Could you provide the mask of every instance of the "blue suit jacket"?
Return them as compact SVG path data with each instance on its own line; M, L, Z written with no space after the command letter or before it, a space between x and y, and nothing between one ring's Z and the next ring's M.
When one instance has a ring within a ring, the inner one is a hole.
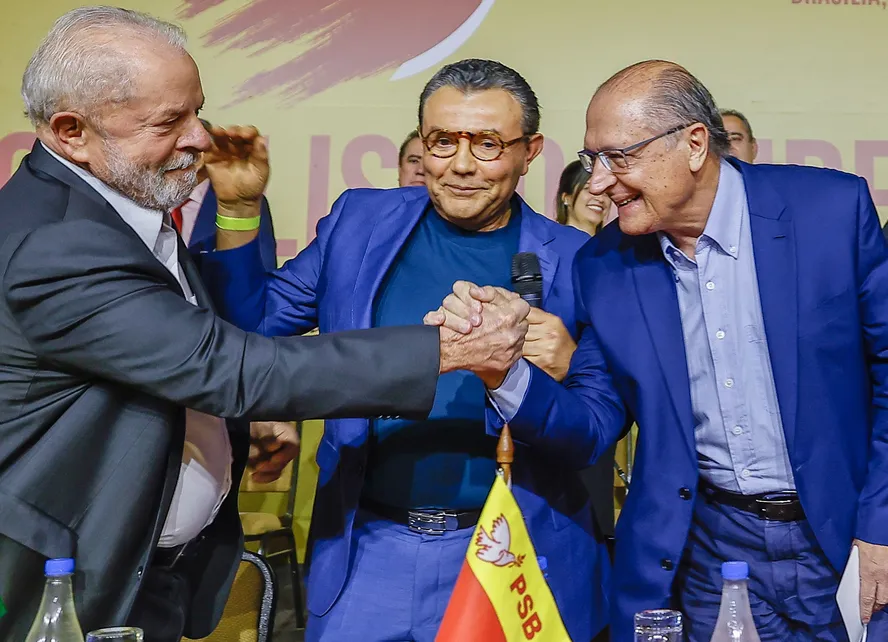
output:
M217 207L217 198L211 185L202 202L188 245L189 250L193 253L213 252L216 247L216 227L215 223ZM263 195L260 213L260 224L258 242L262 265L269 271L275 270L277 266L276 249L276 242L269 204L267 198Z
M371 327L373 301L384 275L430 203L425 187L387 190L354 190L346 192L335 204L330 215L319 221L317 238L302 253L271 276L262 272L257 260L255 244L209 256L207 278L224 315L245 329L256 329L267 335L301 334L318 326L321 333ZM538 555L547 557L549 581L566 626L574 640L588 640L607 623L608 606L605 592L609 574L608 553L595 535L587 493L576 471L589 463L574 456L576 445L589 440L586 434L572 435L562 431L556 438L538 437L517 445L512 490L522 510ZM353 523L363 483L369 433L368 419L328 420L317 454L319 480L311 528L312 554L308 585L308 607L317 616L326 613L338 598L347 576ZM561 318L571 333L577 330L571 268L576 252L590 237L571 228L563 227L536 213L518 198L522 212L519 248L539 255L544 286L543 307Z
M792 166L748 165L732 160L745 181L763 316L787 446L798 491L809 522L833 568L843 570L853 537L888 545L888 270L886 246L866 183L858 177L829 170ZM617 437L625 422L624 407L640 426L633 479L616 531L612 624L615 640L631 639L632 615L641 609L665 607L672 602L671 587L691 523L698 476L693 417L681 323L674 281L655 235L630 237L615 225L609 226L578 254L575 271L581 303L582 338L563 387L534 369L524 402L510 425L514 436L529 439L553 428L593 436L581 449L581 456L594 456Z

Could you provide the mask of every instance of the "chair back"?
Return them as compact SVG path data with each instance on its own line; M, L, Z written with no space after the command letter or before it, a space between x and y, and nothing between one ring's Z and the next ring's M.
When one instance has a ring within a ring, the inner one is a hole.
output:
M212 634L202 640L206 642L270 642L272 638L277 596L277 588L272 570L267 561L255 553L244 550L229 597L227 601L219 624Z

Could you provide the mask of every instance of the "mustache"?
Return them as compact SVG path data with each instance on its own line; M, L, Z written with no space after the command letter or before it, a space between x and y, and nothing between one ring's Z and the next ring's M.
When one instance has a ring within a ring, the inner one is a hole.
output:
M176 159L172 159L166 163L161 168L161 172L166 172L188 168L197 162L197 155L192 153L184 152L182 156Z

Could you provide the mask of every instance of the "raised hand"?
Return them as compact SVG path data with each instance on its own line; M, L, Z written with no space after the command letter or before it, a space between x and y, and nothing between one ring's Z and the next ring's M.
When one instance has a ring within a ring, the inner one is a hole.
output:
M255 215L264 192L270 176L270 170L267 140L261 136L257 128L250 126L234 126L225 128L212 124L208 129L214 146L203 155L203 162L218 200L220 213L231 216L237 216L243 213L246 208L252 211L246 215Z

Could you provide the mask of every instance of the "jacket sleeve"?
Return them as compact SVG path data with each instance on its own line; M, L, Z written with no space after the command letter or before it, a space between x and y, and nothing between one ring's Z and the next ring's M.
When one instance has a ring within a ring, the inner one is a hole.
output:
M269 272L263 264L262 234L251 242L239 248L208 253L201 255L201 273L221 316L242 329L258 332L267 336L289 336L303 334L318 326L317 296L318 281L324 260L327 242L348 199L347 192L335 202L330 214L319 221L316 238L301 252L278 269Z
M522 399L516 413L508 422L514 439L531 446L574 469L582 469L592 464L620 438L627 422L625 407L615 388L583 299L585 270L595 269L581 259L574 261L572 279L580 335L566 379L560 384L533 364L527 363L528 378ZM488 403L487 428L489 433L498 434L505 422L498 410Z
M858 300L864 340L872 385L871 437L867 477L859 498L856 537L871 544L888 545L888 251L885 239L880 229L878 216L865 181L860 178L858 192L858 241L857 254Z
M269 202L263 195L260 214L260 225L258 239L262 263L266 272L272 272L277 269L277 256L276 239Z
M208 310L191 305L162 278L162 266L136 247L134 240L106 226L83 219L45 226L6 241L0 253L1 290L12 316L40 361L75 374L114 382L178 404L221 417L278 420L395 415L424 418L433 402L439 364L438 330L420 326L360 331L322 336L269 339L239 330Z

